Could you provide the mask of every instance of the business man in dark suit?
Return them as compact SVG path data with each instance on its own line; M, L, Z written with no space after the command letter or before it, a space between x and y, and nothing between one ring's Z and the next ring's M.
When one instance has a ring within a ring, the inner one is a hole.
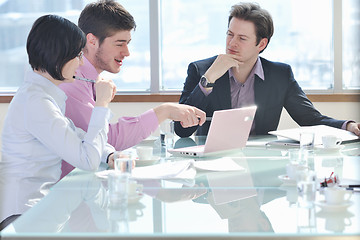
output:
M210 58L191 63L188 68L188 74L179 103L195 106L205 111L207 116L212 116L214 111L256 105L257 110L252 128L251 134L261 135L268 134L269 131L277 129L283 107L300 126L320 125L321 124L346 129L359 135L359 124L352 121L338 120L322 115L312 104L295 80L290 65L272 62L258 56L267 46L273 34L273 22L269 13L258 5L253 3L240 3L232 7L229 18L226 42L226 53ZM210 122L206 122L202 127L184 128L177 122L175 122L175 133L181 137L187 137L191 135L197 130L196 135L207 135Z

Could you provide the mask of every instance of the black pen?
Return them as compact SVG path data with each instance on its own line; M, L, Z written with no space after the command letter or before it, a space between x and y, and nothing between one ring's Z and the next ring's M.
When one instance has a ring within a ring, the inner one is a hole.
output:
M360 185L338 185L341 187L348 189L360 188Z
M339 185L340 187L351 188L360 188L360 185L358 184L354 185Z
M74 79L85 81L93 83L97 82L95 80L84 78L76 76L73 76Z

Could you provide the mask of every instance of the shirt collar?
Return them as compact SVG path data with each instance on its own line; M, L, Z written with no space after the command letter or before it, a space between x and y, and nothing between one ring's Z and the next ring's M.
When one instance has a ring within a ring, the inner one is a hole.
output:
M65 102L67 98L67 97L64 91L63 91L57 86L49 80L46 78L37 73L32 70L30 70L26 72L24 81L33 84L40 86L44 91L52 97L61 109L65 109Z
M78 76L82 76L90 79L95 80L98 78L99 74L95 68L88 59L84 56L83 57L83 65L79 66L79 67L76 72L77 77Z
M264 81L265 80L264 75L263 67L262 66L260 57L258 57L256 62L251 72L250 73L249 77L254 76L252 75L257 75L260 79ZM231 68L229 70L229 77L235 80L234 75Z

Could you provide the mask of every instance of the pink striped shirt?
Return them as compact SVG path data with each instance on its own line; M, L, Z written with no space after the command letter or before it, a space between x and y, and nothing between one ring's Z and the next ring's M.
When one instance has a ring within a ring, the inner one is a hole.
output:
M116 150L123 150L131 147L137 144L147 137L156 130L159 124L158 119L152 108L144 113L136 117L120 117L117 122L109 124L108 143L115 147ZM76 126L86 131L87 129L91 114L95 104L95 92L94 83L78 80L73 83L63 83L58 86L67 94L65 115L73 121ZM80 77L96 80L99 75L94 66L84 57L83 59L84 64L78 68L76 75ZM62 168L62 177L68 174L74 167L63 161Z

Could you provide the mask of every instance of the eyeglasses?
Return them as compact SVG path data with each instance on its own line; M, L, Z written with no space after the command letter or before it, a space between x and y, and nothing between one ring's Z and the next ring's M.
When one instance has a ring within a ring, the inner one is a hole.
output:
M80 59L78 60L82 60L83 56L83 52L82 51L76 56Z

